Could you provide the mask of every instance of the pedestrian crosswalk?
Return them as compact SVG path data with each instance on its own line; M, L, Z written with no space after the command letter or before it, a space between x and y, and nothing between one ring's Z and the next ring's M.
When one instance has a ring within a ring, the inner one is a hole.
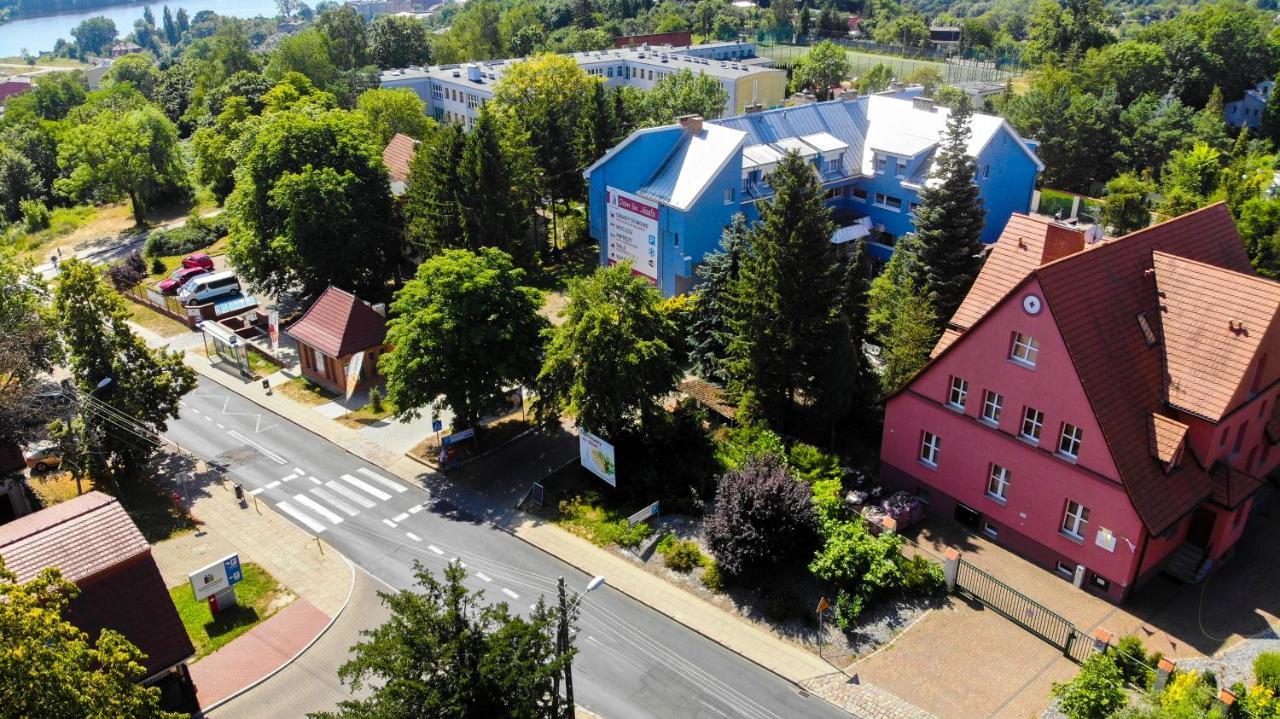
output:
M309 474L301 468L295 468L293 472L249 491L250 495L257 497L274 490L286 493L277 504L282 512L318 534L364 511L374 509L381 503L392 499L396 495L406 492L408 488L401 483L364 468L359 468L350 474L342 474L336 479L325 480ZM420 510L423 506L417 505L406 512L397 513L394 520L382 519L388 526L394 528L412 512ZM272 494L263 499L273 499ZM310 481L293 482L305 479Z

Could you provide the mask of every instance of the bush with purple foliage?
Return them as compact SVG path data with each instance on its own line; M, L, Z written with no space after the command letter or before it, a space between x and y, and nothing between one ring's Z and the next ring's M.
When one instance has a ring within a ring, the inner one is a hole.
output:
M751 457L739 469L725 473L719 479L715 505L706 522L704 533L709 548L726 576L740 581L760 578L786 563L793 562L802 566L812 557L817 545L817 521L810 487L792 477L783 461L773 455Z

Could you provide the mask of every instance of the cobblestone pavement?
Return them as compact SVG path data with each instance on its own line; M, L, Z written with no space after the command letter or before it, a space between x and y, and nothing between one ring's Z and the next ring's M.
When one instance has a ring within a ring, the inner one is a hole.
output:
M891 694L872 685L859 683L856 679L840 672L817 677L801 682L802 687L861 719L935 719L934 715L930 714Z

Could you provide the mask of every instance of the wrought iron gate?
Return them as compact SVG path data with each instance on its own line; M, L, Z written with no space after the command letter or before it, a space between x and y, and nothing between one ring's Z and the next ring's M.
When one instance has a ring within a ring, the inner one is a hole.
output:
M956 589L972 597L1062 651L1067 658L1082 663L1094 650L1093 642L1090 637L1076 628L1070 621L1009 586L990 574L960 558L956 579Z

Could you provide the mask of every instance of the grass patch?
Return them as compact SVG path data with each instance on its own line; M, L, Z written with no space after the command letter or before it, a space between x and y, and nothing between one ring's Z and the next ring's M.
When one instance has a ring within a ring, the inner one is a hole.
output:
M28 481L29 486L40 500L44 507L49 507L67 500L74 498L79 495L76 483L70 471L54 471L39 474L32 474ZM88 492L92 487L85 481L83 489Z
M281 366L259 352L249 350L247 354L251 371L260 378L273 374L281 369Z
M361 429L381 421L395 414L396 410L395 404L384 398L381 403L382 411L375 411L371 403L367 403L362 407L338 418L339 423L354 429Z
M646 522L628 526L627 515L604 506L600 495L592 490L559 502L556 523L561 527L600 546L615 544L625 547L636 547L650 536L652 529Z
M33 253L47 243L70 234L86 225L97 213L97 208L88 205L52 208L49 227L35 232L11 235L5 239L20 253Z
M123 507L133 520L149 543L154 543L192 531L196 525L188 513L175 507L170 495L146 479L137 478L121 480L119 490L113 493Z
M164 337L173 337L192 332L191 328L180 322L151 308L130 300L127 304L130 312L130 321L146 329Z
M544 291L565 291L572 280L589 275L600 267L599 258L599 246L594 242L588 241L576 244L562 251L562 262L552 265L545 265L537 270L529 273L529 282L531 286Z
M88 69L91 65L66 57L56 57L49 55L42 55L36 58L35 66L66 68L69 69ZM29 66L27 58L20 56L9 56L0 58L0 64Z
M202 657L216 651L292 602L295 597L264 569L255 563L245 562L242 566L243 580L234 586L238 601L236 606L213 616L206 600L196 601L190 584L182 584L170 589L170 594L185 628L196 650L196 657Z
M325 404L335 399L338 395L301 377L297 377L275 387L274 390L299 403L310 406L317 406Z

